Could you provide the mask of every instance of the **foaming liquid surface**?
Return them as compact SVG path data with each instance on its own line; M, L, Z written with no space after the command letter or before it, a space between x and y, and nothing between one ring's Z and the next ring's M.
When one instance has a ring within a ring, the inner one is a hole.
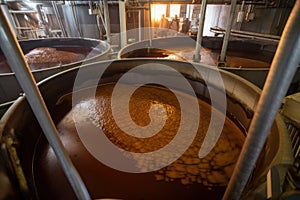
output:
M95 48L83 47L69 47L41 47L33 49L28 52L24 52L26 62L27 62L31 70L37 70L50 68L81 61L85 59L91 58L101 54L103 52L100 50ZM4 55L0 55L0 73L11 73L12 71Z
M93 199L102 198L135 199L221 199L231 175L244 141L244 133L227 117L222 133L216 145L206 157L199 159L198 153L210 123L211 111L211 105L198 98L200 117L197 134L189 148L174 162L168 166L153 172L143 173L129 173L116 170L103 164L92 156L83 145L77 132L80 128L88 133L93 128L101 128L106 137L116 146L129 152L146 153L162 148L174 139L180 125L181 116L185 111L192 121L195 113L182 110L176 97L171 91L166 88L148 85L138 88L131 97L129 104L129 109L132 120L139 126L145 126L150 123L149 110L152 105L158 104L164 107L166 112L166 121L162 129L155 135L149 138L137 138L123 132L116 123L112 115L111 104L112 93L115 83L99 85L95 98L83 97L73 107L60 121L57 125L61 140L85 183ZM75 197L61 169L53 151L42 138L37 144L33 168L35 185L41 199L74 199ZM71 104L71 93L60 99L57 103L57 113L64 106ZM182 96L188 102L191 97L178 91L176 95ZM124 108L119 108L118 113L121 117L125 115L123 111L126 107L124 101ZM132 86L123 84L124 93ZM127 126L127 118L119 122ZM138 167L144 167L144 163L137 163ZM156 115L162 115L158 111ZM219 113L219 118L223 115Z

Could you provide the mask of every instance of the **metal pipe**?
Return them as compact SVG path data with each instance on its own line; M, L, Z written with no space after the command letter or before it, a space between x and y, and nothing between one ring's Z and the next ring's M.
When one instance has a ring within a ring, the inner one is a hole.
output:
M138 25L139 31L138 29L139 33L139 41L142 41L142 10L138 10L138 14L139 20L138 19L139 23L139 27Z
M126 23L126 17L125 6L125 2L123 1L119 1L119 11L120 27L120 41L121 39L120 44L121 48L125 47L127 44L127 40Z
M203 31L205 19L207 4L207 0L203 0L201 4L200 18L197 36L196 48L194 58L194 62L200 62L201 58L200 52L201 48L202 41L203 37Z
M62 35L65 37L67 37L67 34L63 24L61 20L61 16L60 15L55 1L52 1L52 6L55 14L58 21L58 23L60 27L60 28L62 31Z
M241 24L244 20L245 11L244 13L244 11L245 1L243 0L242 3L241 8L240 6L240 11L238 13L236 22L240 23L238 25L240 30Z
M102 36L102 31L100 21L100 14L97 14L96 17L96 21L99 32L99 37L101 40Z
M50 33L48 25L44 18L42 13L41 11L42 5L38 4L37 3L36 8L37 12L39 17L41 21L43 26L44 26L45 30L45 33L48 37L50 34Z
M299 27L300 15L300 1L296 1L296 2L288 20L277 49L267 78L253 118L244 144L234 171L226 191L223 198L225 200L230 199L239 199L254 168L257 160L265 142L278 110L291 82L300 61L300 31Z
M106 30L107 42L109 43L111 42L110 37L111 32L110 25L110 19L108 6L108 2L107 0L103 0L104 8L104 15Z
M275 39L279 40L280 38L280 36L273 35L267 34L258 33L246 31L236 30L232 30L231 33L239 33L247 35L262 37L268 38Z
M105 20L105 18L103 18L103 9L102 2L103 1L99 0L98 4L99 6L99 11L97 15L98 24L97 24L99 28L100 32L101 32L100 20L101 18L101 21L105 30L106 34L107 32L107 28Z
M148 18L149 24L149 44L151 48L152 46L152 29L151 14L151 0L148 0L148 12L149 12L148 16L149 20Z
M277 42L280 40L278 39L272 39L265 37L254 36L242 34L236 33L232 32L234 33L231 33L232 36L243 37L245 38L256 39L268 41Z
M219 60L219 64L223 64L225 63L225 59L228 45L229 37L230 37L230 33L234 18L235 10L236 10L237 0L232 0L231 2L230 13L227 25L226 32L224 36L222 48L221 53Z
M254 12L253 14L254 5L251 4L249 5L248 6L245 19L246 21L250 21L254 19Z
M17 79L26 95L28 101L49 143L53 149L61 166L73 189L79 200L80 199L90 199L89 194L80 176L76 170L63 145L59 137L59 135L45 104L28 65L25 60L22 50L14 34L5 18L4 14L1 9L0 18L0 45L2 50L5 55L8 62L10 66L13 70Z
M231 30L231 33L229 33L233 36L236 36L248 38L257 39L265 40L274 41L278 42L280 40L280 36L271 35L267 34L263 34L259 33L245 31L235 30ZM217 27L212 27L211 26L210 31L216 33L224 34L225 30L221 28Z

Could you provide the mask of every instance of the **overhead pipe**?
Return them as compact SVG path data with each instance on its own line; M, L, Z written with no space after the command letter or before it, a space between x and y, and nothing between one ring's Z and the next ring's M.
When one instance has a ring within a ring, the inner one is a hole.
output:
M200 51L201 51L201 47L203 36L203 32L205 19L207 4L207 0L203 0L201 5L200 18L198 30L197 37L196 47L195 54L193 60L195 62L200 62L201 58Z
M277 42L280 40L278 39L274 39L266 37L255 36L253 35L244 34L240 33L232 32L231 35L234 36L246 38L253 39L264 40L266 41Z
M15 75L22 89L25 93L28 101L50 145L54 151L57 158L76 195L78 199L90 199L89 194L80 176L76 170L61 141L59 137L59 134L53 122L43 99L28 65L25 60L22 50L15 36L6 19L2 10L0 12L0 45L3 52L10 66L15 73Z
M246 35L255 36L267 38L271 39L280 40L280 36L267 34L258 33L246 31L236 30L232 30L231 33L238 33Z
M300 31L299 27L300 15L300 1L296 1L293 9L288 20L284 30L276 52L270 68L270 70L267 78L253 118L244 144L235 168L223 198L223 200L231 200L240 199L241 195L254 168L257 160L266 140L279 108L280 108L282 100L285 96L300 61Z
M220 57L218 62L218 66L221 66L226 65L225 62L226 54L229 40L230 34L230 33L234 19L235 12L237 3L237 0L232 0L231 2L230 13L227 25L225 34L223 39L223 43Z
M265 34L258 33L246 31L236 30L231 30L230 34L233 36L237 36L247 38L257 39L264 40L273 41L278 42L280 40L280 36ZM210 31L215 33L224 34L225 32L225 30L221 28L217 27L212 27L211 26Z

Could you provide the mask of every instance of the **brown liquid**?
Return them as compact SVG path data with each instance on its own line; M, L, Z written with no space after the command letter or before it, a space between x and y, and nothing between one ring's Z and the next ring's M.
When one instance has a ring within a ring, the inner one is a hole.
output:
M54 47L57 51L58 52L52 51L46 51L43 53L37 54L33 56L28 56L30 52L24 52L25 56L25 60L27 58L29 66L31 70L36 70L49 68L67 64L79 61L99 55L102 53L100 50L91 48L77 47ZM0 55L0 73L11 73L12 71L9 66L4 55ZM42 48L49 48L47 47L39 47Z
M149 152L161 148L173 139L179 127L181 113L179 104L174 94L168 89L152 86L144 86L136 90L130 101L129 107L132 120L137 124L141 126L147 125L150 121L148 114L149 109L152 104L158 104L163 105L167 112L167 120L162 130L154 136L144 139L131 137L120 130L113 119L110 105L112 92L114 84L99 85L95 100L88 98L84 98L68 113L63 118L57 125L62 140L73 162L83 179L93 199L100 198L143 199L221 199L234 167L244 140L244 135L233 122L226 118L225 125L218 142L211 152L204 159L199 159L198 153L208 128L211 112L210 105L199 99L200 117L198 132L192 144L184 154L172 164L157 171L139 174L120 172L104 165L93 157L85 148L81 142L76 130L74 123L73 115L78 116L77 123L88 131L88 126L101 127L108 138L116 145L128 151L137 152ZM37 145L33 168L35 184L41 199L74 199L75 197L65 178L56 158L52 150L42 138ZM71 96L67 95L58 102L58 111L60 106L70 104ZM189 100L190 96L178 92L185 100ZM125 84L124 91L131 86ZM188 113L192 119L194 113ZM88 110L88 118L86 114Z
M150 51L147 49L139 49L125 54L120 57L124 58L150 57L161 59L166 59L186 61L191 62L193 61L193 57L195 53L195 47L183 47L181 48L173 48L168 50L158 49L150 49ZM226 58L226 66L234 68L269 68L270 64L266 62L258 60L243 57L242 52L240 52L241 56L233 55L237 52L232 52L228 51ZM201 63L212 65L218 65L218 59L220 52L211 50L206 48L202 48L200 53L201 55Z

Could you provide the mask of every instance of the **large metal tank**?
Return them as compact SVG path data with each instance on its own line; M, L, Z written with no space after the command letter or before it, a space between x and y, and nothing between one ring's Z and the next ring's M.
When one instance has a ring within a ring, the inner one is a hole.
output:
M37 82L45 78L57 73L73 67L79 66L83 63L87 63L99 61L107 59L108 55L110 52L110 45L104 41L92 39L76 38L51 38L47 39L43 39L29 40L20 41L20 45L24 53L25 54L32 50L36 48L43 47L50 47L64 50L72 52L77 53L83 56L83 59L73 62L67 64L57 65L50 67L39 69L33 69L32 72ZM19 96L22 91L14 75L11 71L9 67L5 57L0 48L0 94L1 92L0 100L0 104L15 100Z
M252 39L236 38L231 38L228 43L227 58L226 57L227 67L220 67L220 68L238 75L253 83L259 87L263 88L273 57L277 48L277 42ZM196 42L190 38L185 36L181 36L177 37L173 37L152 39L152 49L149 44L149 40L134 43L125 47L119 51L118 58L138 58L149 57L163 59L186 60L192 63L194 54L195 52ZM201 53L201 63L216 66L218 62L219 55L222 48L223 37L203 37ZM298 68L291 85L289 93L293 93L299 90L300 80L300 68Z
M100 82L105 84L118 81L125 73L136 67L149 64L147 68L135 73L133 81L138 83L154 75L164 79L178 80L178 74L154 66L161 65L170 67L176 70L186 78L199 98L204 99L210 102L210 91L207 87L208 83L216 93L223 91L215 81L220 73L225 87L227 102L227 115L242 130L247 132L260 95L260 90L252 84L237 76L228 72L204 65L194 64L197 70L190 63L177 61L150 59L130 59L123 60L109 61L94 63L79 68L77 67L57 74L41 82L39 87L55 123L57 123L70 112L70 105L64 103L60 98L72 92L76 78L80 69L90 76L87 80L83 78L82 84L88 88L92 85L93 79L99 81L99 70L106 68ZM2 146L1 157L3 165L0 169L1 174L7 182L11 183L11 196L19 197L19 185L24 196L31 197L66 199L71 199L75 197L60 169L51 149L46 154L42 153L41 158L50 157L55 159L51 161L35 162L36 156L43 152L40 148L49 147L33 114L26 100L26 95L18 99L2 118L0 125L0 133ZM125 180L121 180L124 174L118 171L106 168L102 171L97 168L100 162L95 160L85 149L77 136L61 135L65 147L86 185L93 199L101 198L134 199L145 199L153 197L157 199L168 199L172 195L173 199L185 199L197 199L204 196L210 199L220 199L220 195L224 190L217 191L209 189L204 190L204 193L199 193L199 185L190 185L186 188L195 188L187 193L183 186L179 186L170 182L166 182L167 188L164 184L149 179L148 173L127 175ZM264 148L248 186L247 192L261 187L265 188L265 183L267 172L272 166L292 163L292 157L289 145L287 131L279 115L275 120ZM43 177L36 174L39 170L43 170L50 167L49 174ZM252 194L266 200L264 189L263 192ZM155 192L164 196L154 196ZM150 189L157 183L155 190ZM135 183L137 177L143 177ZM29 190L25 189L24 185L28 186Z

